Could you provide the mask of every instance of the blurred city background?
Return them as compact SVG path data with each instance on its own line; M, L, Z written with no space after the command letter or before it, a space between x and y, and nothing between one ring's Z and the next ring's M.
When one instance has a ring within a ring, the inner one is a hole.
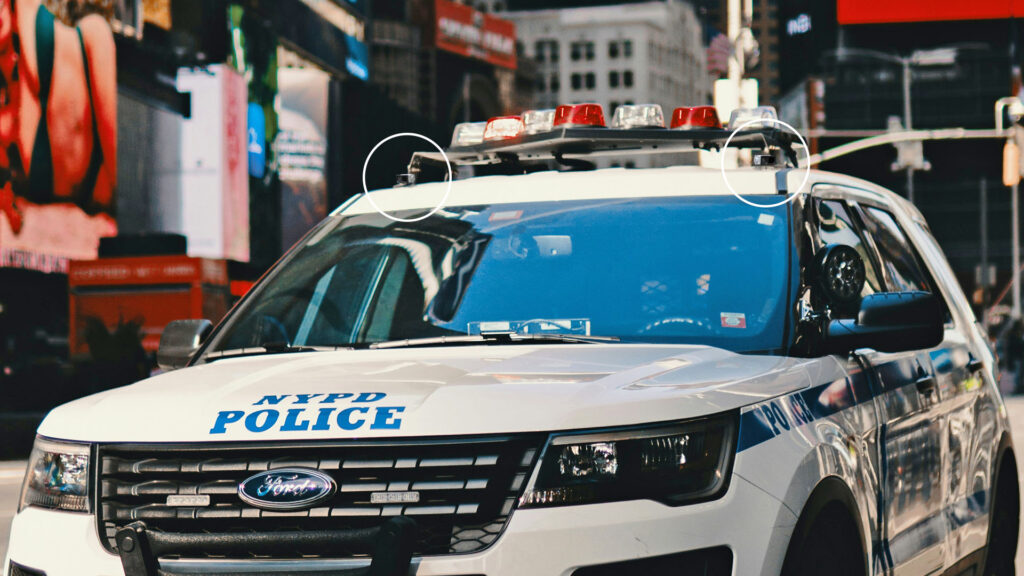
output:
M82 135L51 122L52 159L27 162L39 141L39 130L8 130L5 119L57 103L67 92L18 87L32 77L48 78L28 59L21 78L0 50L0 148L8 152L0 161L0 417L0 460L25 457L38 422L50 408L71 399L141 379L150 374L162 327L170 320L195 316L217 320L286 249L335 207L362 190L363 161L374 144L396 132L419 132L447 146L454 124L567 103L596 102L610 115L618 105L651 102L665 109L715 103L723 116L738 105L771 105L808 137L812 154L863 139L914 130L955 128L950 138L880 145L820 162L819 167L869 179L913 199L928 221L1004 359L1004 391L1014 392L1024 359L1024 335L1014 277L1013 201L1020 168L1018 136L995 128L1020 116L1024 1L880 0L678 0L628 3L612 0L45 0L43 9L55 15L58 43L65 28L104 21L110 32L86 35L79 64L98 89L89 93ZM366 175L371 188L393 185L415 143L396 141ZM11 0L1 17L15 20L22 42L35 38L37 55L46 53L38 17L32 25L37 0ZM59 57L52 72L55 83L68 76ZM74 164L77 137L88 154ZM54 185L40 193L40 173Z

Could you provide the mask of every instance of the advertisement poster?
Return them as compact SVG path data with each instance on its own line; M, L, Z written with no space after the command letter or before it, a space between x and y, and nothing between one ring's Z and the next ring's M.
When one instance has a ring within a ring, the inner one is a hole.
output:
M13 22L15 26L0 28L0 71L3 75L0 106L0 267L26 268L46 272L66 273L68 260L95 258L100 237L116 235L115 200L117 165L117 92L115 43L107 19L95 12L58 10L64 21L34 0L15 0L0 4L0 22ZM82 59L54 58L57 45L82 47ZM32 45L34 58L22 58L22 46Z
M278 69L278 84L281 106L279 118L279 132L276 143L282 187L281 202L282 250L287 249L328 214L325 171L328 84L329 76L324 72L312 67Z
M964 2L960 0L902 0L898 2L887 0L838 0L837 11L838 21L840 25L859 24L966 20L993 19L1004 19L1024 16L1024 0L979 0L972 2Z
M197 70L179 69L177 84L179 90L191 92L192 98L192 116L183 122L181 149L182 164L181 195L182 200L180 226L172 229L185 235L188 240L188 254L194 257L231 259L244 262L249 260L249 208L248 165L248 96L244 76L225 64Z
M516 30L513 22L485 14L469 6L458 4L449 0L435 0L436 27L434 33L435 44L440 49L487 62L493 65L511 69L515 69L517 65L515 44Z

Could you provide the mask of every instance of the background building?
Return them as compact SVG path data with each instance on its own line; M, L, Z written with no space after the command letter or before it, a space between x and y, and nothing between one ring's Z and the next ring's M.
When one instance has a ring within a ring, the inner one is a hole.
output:
M692 5L679 2L647 2L627 6L611 6L508 12L502 15L516 23L520 42L537 66L536 98L538 106L548 108L567 103L592 102L602 104L609 117L620 104L659 103L667 113L678 106L709 103L709 81L706 70L701 28Z

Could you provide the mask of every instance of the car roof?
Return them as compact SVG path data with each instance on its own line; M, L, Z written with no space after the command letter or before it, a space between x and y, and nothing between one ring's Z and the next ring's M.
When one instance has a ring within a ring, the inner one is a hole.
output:
M732 195L729 186L746 197L777 196L780 180L785 181L789 191L807 191L820 184L835 184L850 189L857 195L888 204L905 204L916 214L914 207L894 194L870 182L831 172L798 168L783 171L748 168L725 170L720 169L695 166L672 166L674 167L637 169L611 168L586 171L545 171L528 174L473 177L452 182L449 192L447 182L431 183L376 190L372 192L372 203L365 194L356 195L332 213L350 215L373 213L379 209L387 212L412 209L433 209L439 205L448 206L620 198L670 197ZM760 204L775 204L775 199L752 200Z

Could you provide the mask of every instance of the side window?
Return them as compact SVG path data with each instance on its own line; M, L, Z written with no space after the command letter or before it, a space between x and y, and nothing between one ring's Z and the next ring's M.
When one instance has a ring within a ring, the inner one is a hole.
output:
M818 200L816 205L817 215L817 228L819 239L822 245L839 244L853 247L861 256L865 265L865 284L861 294L863 296L883 291L880 276L876 270L873 258L854 224L849 208L844 202L835 200Z
M933 287L915 255L906 236L892 215L879 208L864 206L864 222L866 230L870 233L878 250L887 278L889 291L933 291Z

